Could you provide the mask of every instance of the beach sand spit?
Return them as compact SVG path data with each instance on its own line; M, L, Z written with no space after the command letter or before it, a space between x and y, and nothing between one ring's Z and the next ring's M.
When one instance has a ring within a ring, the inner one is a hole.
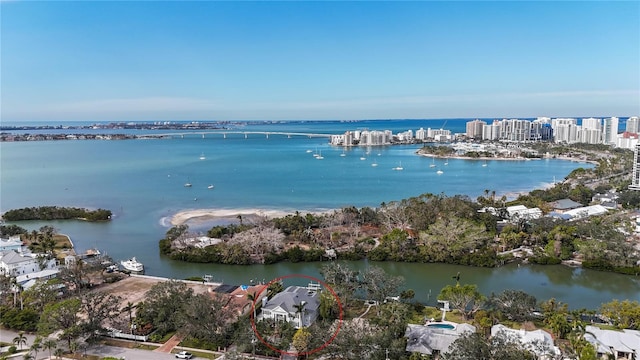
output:
M193 221L200 222L200 221L223 220L237 220L238 216L242 216L243 221L251 222L260 218L267 217L267 218L282 217L294 213L285 211L277 210L251 209L195 209L180 211L171 217L170 221L173 226L181 225Z

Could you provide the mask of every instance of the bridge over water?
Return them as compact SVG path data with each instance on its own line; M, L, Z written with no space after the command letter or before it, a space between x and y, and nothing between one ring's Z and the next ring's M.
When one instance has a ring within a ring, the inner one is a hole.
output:
M151 134L139 135L138 138L181 138L197 136L204 138L208 136L220 136L225 139L229 134L242 135L247 138L251 135L257 135L264 136L267 138L274 135L283 136L290 138L294 136L302 136L310 138L329 138L334 134L312 133L288 132L278 132L256 131L228 131L218 130L216 131L203 131L181 132L171 133Z

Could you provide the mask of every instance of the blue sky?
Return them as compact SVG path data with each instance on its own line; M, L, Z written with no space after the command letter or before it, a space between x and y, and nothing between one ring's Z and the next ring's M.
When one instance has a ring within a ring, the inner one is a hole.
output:
M36 2L0 0L0 55L1 115L3 121L53 121L190 120L355 119L570 116L628 116L640 114L640 2L506 2L220 2L208 1Z

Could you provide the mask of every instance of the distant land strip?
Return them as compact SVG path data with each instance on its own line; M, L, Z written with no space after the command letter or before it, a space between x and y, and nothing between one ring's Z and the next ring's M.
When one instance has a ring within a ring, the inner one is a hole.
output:
M110 210L102 209L91 210L83 208L50 206L43 206L39 207L29 207L9 210L2 215L2 219L6 221L46 220L66 220L75 219L88 221L92 222L97 221L107 221L111 219L112 213Z

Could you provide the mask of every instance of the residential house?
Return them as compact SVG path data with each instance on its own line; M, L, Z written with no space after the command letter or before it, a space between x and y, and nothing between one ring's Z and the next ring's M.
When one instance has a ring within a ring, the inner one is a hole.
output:
M255 300L256 305L260 304L260 302L267 294L266 285L257 285L251 286L241 285L236 288L230 293L228 295L229 299L228 300L227 307L233 312L240 316L249 314L252 310L254 301L250 300L250 296L256 297Z
M551 359L556 359L561 353L558 347L555 346L551 334L543 330L527 331L523 329L512 329L500 324L498 324L491 327L491 337L501 334L512 340L517 340L529 350L535 353L540 360Z
M320 302L319 297L319 288L311 285L307 287L293 286L287 287L284 291L277 294L267 301L263 300L262 313L259 319L272 319L276 321L284 321L292 323L295 328L307 327L311 325L317 317Z
M550 204L554 212L560 213L564 213L567 211L581 207L582 205L581 203L574 201L570 199L560 199L562 200L558 200L551 203Z
M24 275L20 275L16 277L16 283L22 287L22 290L27 290L38 283L40 281L46 281L53 278L57 277L60 270L56 268L54 269L48 269ZM63 284L59 284L54 287L61 291L65 288Z
M433 324L427 325L408 324L405 334L407 341L406 351L411 352L416 352L427 355L433 355L437 356L443 353L447 353L452 343L464 334L477 332L474 326L464 323L455 325L452 329L437 327Z
M11 251L6 251L0 252L0 274L3 274L7 276L16 276L30 274L49 269L57 269L56 259L50 259L41 261L42 263L42 269L37 254L23 254L13 250Z
M608 209L612 210L617 209L619 196L615 191L611 191L603 194L595 194L592 198L593 203L599 204Z
M5 251L21 251L22 249L23 243L19 235L15 235L17 236L12 236L8 238L0 238L0 252Z
M542 211L538 208L528 208L523 205L517 205L513 206L510 206L506 208L509 221L513 222L517 222L521 220L531 220L540 218L542 215Z
M571 216L571 219L574 220L585 218L593 216L602 215L608 212L608 211L604 206L600 205L592 205L590 206L582 207L569 210L564 212L564 215L568 215Z
M612 330L603 330L594 326L586 326L585 339L596 347L598 358L607 359L609 355L613 355L615 359L627 359L630 360L640 358L640 331L627 329L618 331Z

